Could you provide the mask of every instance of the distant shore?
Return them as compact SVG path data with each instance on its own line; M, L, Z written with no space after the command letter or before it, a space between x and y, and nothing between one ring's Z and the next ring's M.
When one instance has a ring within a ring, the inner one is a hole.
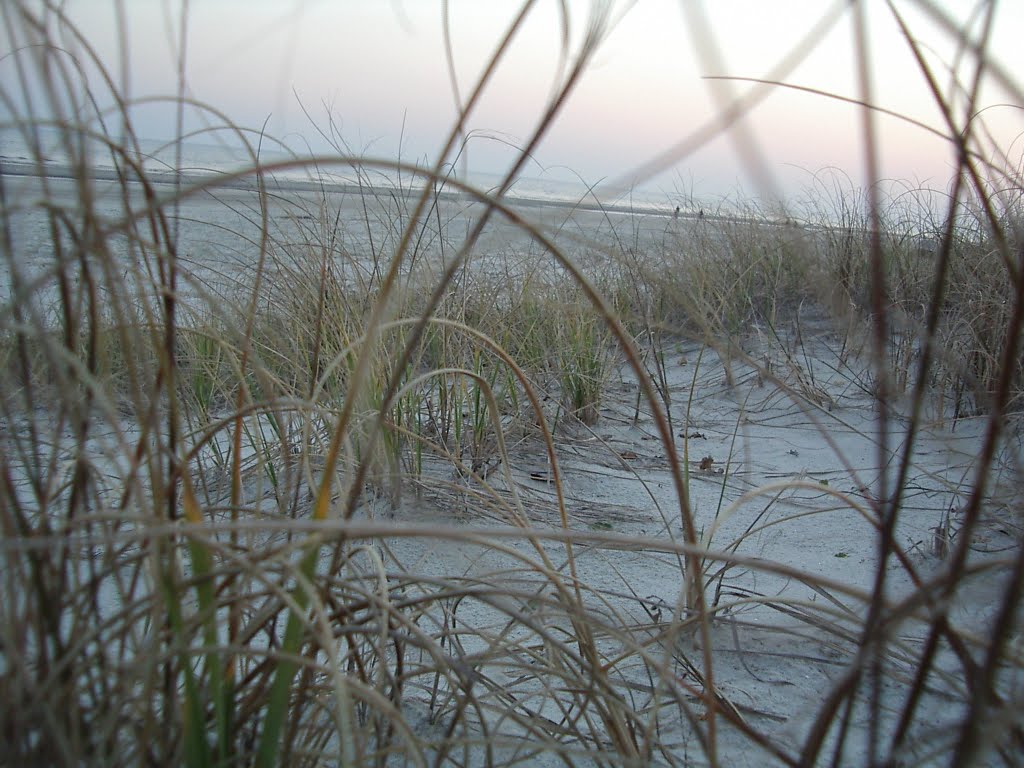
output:
M704 217L704 212L679 209L678 213L670 209L649 205L626 203L605 203L591 196L579 200L522 196L513 193L505 195L505 200L512 206L520 208L536 208L545 207L624 215L653 216L664 218L695 219ZM399 189L395 187L326 180L305 180L269 175L267 184L276 192L327 192L333 194L395 193ZM256 185L252 175L241 177L218 171L197 170L182 172L147 170L146 179L155 185L198 184L217 178L217 187L223 188L255 191ZM15 177L43 177L59 179L73 179L77 177L77 169L69 165L55 162L35 163L0 156L0 175ZM116 182L121 178L117 169L91 166L89 173L92 180ZM441 199L455 201L474 201L473 196L456 189L439 189L436 194ZM421 191L423 187L407 186L400 190L408 198ZM138 183L137 178L128 178L128 183ZM707 215L708 219L725 217Z

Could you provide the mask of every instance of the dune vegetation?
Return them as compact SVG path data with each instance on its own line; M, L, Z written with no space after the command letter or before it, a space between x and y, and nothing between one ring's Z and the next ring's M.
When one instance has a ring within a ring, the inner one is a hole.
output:
M179 95L180 108L204 111L212 128L180 142L230 139L251 157L231 175L153 170L112 74L55 2L4 4L3 130L15 132L31 156L3 159L0 180L0 576L0 762L7 764L369 765L1020 764L1022 728L1020 413L1024 407L1024 218L1020 167L991 147L974 110L947 107L944 131L960 159L949 191L853 187L835 170L814 175L803 206L623 214L584 198L579 207L521 205L505 193L522 169L510 166L503 185L483 191L449 173L463 137L458 124L430 165L333 152L263 161L271 140ZM599 50L605 20L598 5L582 48L569 51L565 82L523 146L524 163ZM962 84L969 105L986 77L1003 78L982 37L963 49L976 80ZM464 101L467 116L491 82L485 70ZM825 555L797 562L786 547Z

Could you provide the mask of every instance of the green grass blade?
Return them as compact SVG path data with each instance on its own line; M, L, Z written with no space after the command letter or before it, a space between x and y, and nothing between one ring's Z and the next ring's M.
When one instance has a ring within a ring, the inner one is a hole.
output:
M268 696L267 712L256 758L256 768L271 768L278 765L278 753L281 747L281 737L288 711L289 696L298 665L294 658L298 654L303 632L303 624L300 612L305 610L309 600L309 596L303 584L310 582L313 577L320 547L313 547L303 560L300 567L301 582L293 591L292 596L298 609L290 611L281 650L285 658L279 661L272 686Z
M183 650L178 653L179 662L184 680L184 728L185 764L191 768L207 768L213 765L209 748L205 738L206 728L206 719L200 691L191 664L189 654ZM179 595L172 575L166 570L163 576L163 589L173 636L181 647L188 645L185 636Z
M229 727L229 702L223 686L224 676L218 650L219 638L213 579L213 562L209 548L195 537L189 537L188 547L193 573L199 613L203 620L204 645L207 649L204 657L209 696L213 703L218 755L219 762L227 761L231 754L231 735ZM194 525L202 524L202 517L194 489L186 474L183 483L183 506L187 520Z

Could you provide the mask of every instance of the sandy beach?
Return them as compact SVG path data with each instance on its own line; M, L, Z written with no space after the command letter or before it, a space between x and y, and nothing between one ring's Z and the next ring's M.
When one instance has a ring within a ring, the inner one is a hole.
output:
M583 3L274 3L13 1L3 6L0 171L0 765L357 768L1022 767L1024 759L1024 95L1019 58L1024 3L838 3L680 3L681 13L630 0Z
M919 589L940 576L957 531L987 426L984 416L954 418L945 404L930 401L915 423L907 400L893 400L880 410L867 340L848 337L818 310L799 311L780 328L752 323L741 336L719 346L677 334L657 348L641 336L633 340L643 376L651 377L660 358L659 401L641 396L637 370L615 345L597 417L588 425L568 415L554 380L535 380L554 439L556 467L537 430L514 425L504 434L505 454L495 449L471 471L453 460L437 437L398 495L380 488L363 494L349 523L339 522L344 500L336 497L331 518L372 553L347 565L361 579L376 569L385 594L427 595L435 584L457 584L470 591L448 618L426 611L423 631L447 638L446 652L473 668L484 701L511 708L521 722L556 722L562 715L559 686L522 672L523 655L533 642L574 643L578 630L547 573L552 566L574 590L611 675L663 732L666 761L683 760L697 738L689 708L705 718L708 686L730 709L718 717L717 752L721 764L759 766L778 759L751 748L748 727L768 735L777 748L795 753L806 738L827 691L837 684L858 652L859 635L881 571L888 603L902 618L883 662L880 696L904 699L929 625ZM253 273L261 233L268 233L272 251L289 254L289 244L331 241L353 292L377 269L386 269L413 201L387 191L268 184L267 207L241 182L188 193L168 204L173 182L160 179L161 208L175 228L185 304L235 300ZM516 200L513 207L575 259L586 278L599 281L614 251L650 254L666 248L728 237L719 220ZM983 637L996 612L998 588L988 573L1013 546L1014 446L1010 437L984 502L985 520L969 546L971 576L948 605L949 619L966 637ZM35 200L74 206L78 193L75 178L59 173L44 180L23 173L4 177L5 188L21 205L9 219L20 278L45 278L54 267L49 218ZM475 243L464 269L492 281L563 269L521 226L496 216ZM419 226L407 260L429 278L449 264L484 209L462 196L441 194ZM956 727L963 712L962 674L955 653L944 649L937 662L942 681L926 687L907 751L926 763L934 736ZM121 445L140 436L140 425L127 419L92 434L86 449L114 489L125 470ZM128 210L117 180L96 174L94 206L105 225L116 229L147 210L141 187L128 185ZM280 463L252 448L242 502L251 518L278 516L281 491L268 486L267 468ZM705 635L687 623L685 514L696 523L708 622ZM877 499L888 497L914 424L901 510L886 564L879 563ZM221 467L228 432L212 441L198 428L185 439L197 467ZM432 733L453 704L436 709L425 693L410 695L406 715L422 735ZM842 754L862 755L878 723L852 718ZM682 706L657 708L665 688L651 676L678 680ZM215 472L204 478L211 503L227 503ZM671 453L652 409L671 414ZM294 493L315 494L316 473L295 480ZM531 756L531 764L556 765L554 752ZM248 428L265 433L271 422L257 415ZM10 264L0 281L10 302ZM513 760L523 748L511 746L498 753ZM265 267L269 282L287 273ZM229 420L230 409L205 415ZM685 498L675 491L681 473Z

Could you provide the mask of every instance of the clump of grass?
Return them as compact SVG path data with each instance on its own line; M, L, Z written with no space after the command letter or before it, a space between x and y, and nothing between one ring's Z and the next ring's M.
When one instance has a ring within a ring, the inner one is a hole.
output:
M607 331L586 305L576 301L568 300L558 306L557 333L551 338L559 354L555 364L559 373L560 385L569 413L587 427L598 423L602 395L608 381L611 366L610 343Z

